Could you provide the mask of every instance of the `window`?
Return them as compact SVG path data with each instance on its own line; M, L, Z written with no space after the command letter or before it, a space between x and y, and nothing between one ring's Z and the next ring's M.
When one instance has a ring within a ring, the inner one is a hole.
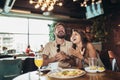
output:
M41 44L45 45L49 40L49 29L48 24L52 24L53 22L54 21L42 20L36 19L22 18L14 17L0 16L0 50L2 53L2 47L7 47L9 49L14 49L19 53L24 52L27 47L28 44L30 44L32 50L34 51L38 51L40 47Z

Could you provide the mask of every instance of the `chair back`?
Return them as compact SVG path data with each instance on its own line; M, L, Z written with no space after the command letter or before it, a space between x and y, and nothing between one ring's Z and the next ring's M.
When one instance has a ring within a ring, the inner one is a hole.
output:
M117 71L115 72L120 71L118 67L116 59L114 58L112 61L112 71Z
M22 60L20 59L16 59L12 60L0 60L0 80L13 80L11 79L21 74L22 68Z
M23 67L23 73L26 73L30 71L34 71L38 69L35 65L34 62L34 58L27 58L24 60Z
M107 50L104 50L106 51L102 51L100 54L100 57L106 69L111 70L112 70L112 66L110 60L109 55Z

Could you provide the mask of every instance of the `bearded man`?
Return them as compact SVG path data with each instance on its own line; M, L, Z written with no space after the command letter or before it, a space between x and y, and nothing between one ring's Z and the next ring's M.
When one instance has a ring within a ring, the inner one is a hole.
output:
M62 67L67 67L65 66L69 67L68 66L70 67L70 65L65 63L65 64L61 61L63 61L67 59L69 54L69 49L72 45L72 43L66 40L65 41L66 32L65 28L65 24L61 23L57 23L55 26L54 30L55 40L47 43L44 48L43 55L44 61L43 65L45 66L49 64L49 63L58 62L62 62Z

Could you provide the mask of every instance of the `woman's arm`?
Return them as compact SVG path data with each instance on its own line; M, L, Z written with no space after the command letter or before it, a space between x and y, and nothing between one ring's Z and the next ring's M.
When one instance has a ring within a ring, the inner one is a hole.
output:
M88 53L90 58L97 58L96 50L95 49L92 43L87 43L87 47Z
M97 58L96 50L95 49L92 43L87 43L87 46L86 51L88 54L88 56L87 58L84 58L83 61L88 64L88 57L89 57L90 58Z

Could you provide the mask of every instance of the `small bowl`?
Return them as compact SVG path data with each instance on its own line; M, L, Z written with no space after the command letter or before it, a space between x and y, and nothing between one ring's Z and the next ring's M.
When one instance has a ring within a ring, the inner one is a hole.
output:
M97 69L93 70L90 69L90 67L85 67L85 71L92 73L96 73L97 71Z

